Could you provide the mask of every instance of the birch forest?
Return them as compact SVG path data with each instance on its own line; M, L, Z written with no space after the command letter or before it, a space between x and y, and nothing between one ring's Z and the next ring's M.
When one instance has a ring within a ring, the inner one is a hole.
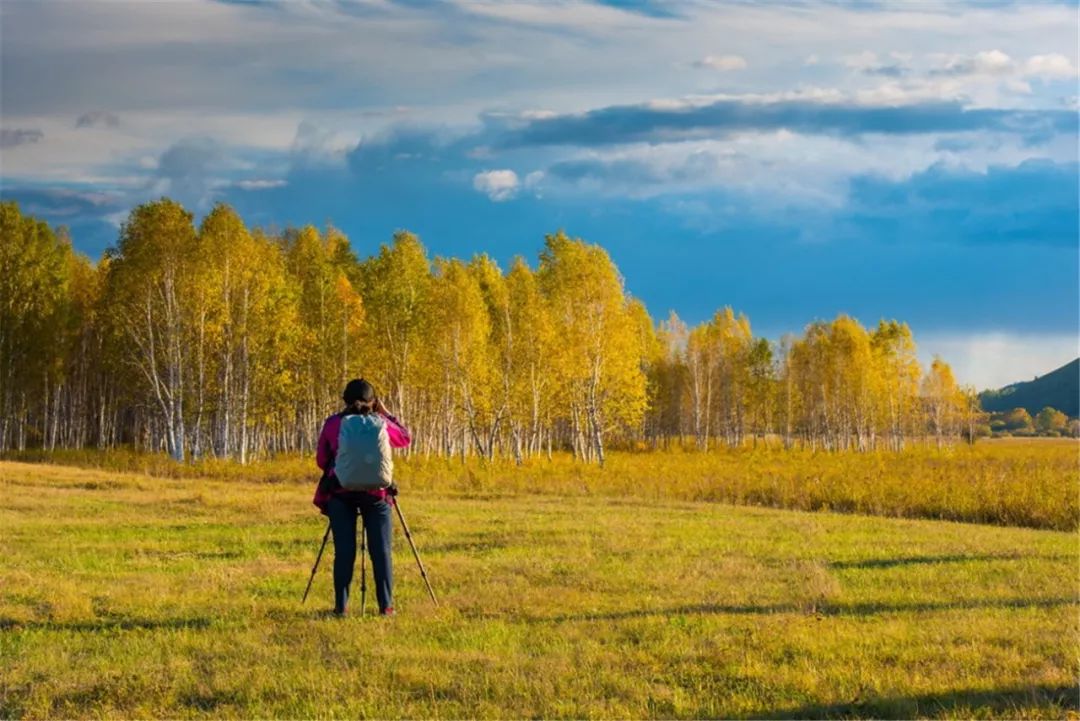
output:
M468 260L431 258L416 235L399 231L371 257L359 258L342 232L309 226L273 233L247 227L233 208L219 204L196 225L192 214L168 198L135 207L121 227L116 244L95 262L74 251L66 232L22 213L12 201L0 205L0 450L127 446L184 460L210 457L246 460L275 454L312 451L323 419L341 407L340 392L348 378L366 377L415 436L412 453L524 459L566 450L582 461L600 463L611 448L642 451L674 445L704 449L764 442L832 450L898 448L912 442L944 444L973 438L984 420L973 388L960 388L944 360L921 368L908 325L887 319L868 329L847 315L808 324L802 334L774 341L753 335L748 318L725 306L706 322L690 327L673 313L657 323L628 290L606 250L560 232L547 236L535 266L520 257L504 269L483 253Z

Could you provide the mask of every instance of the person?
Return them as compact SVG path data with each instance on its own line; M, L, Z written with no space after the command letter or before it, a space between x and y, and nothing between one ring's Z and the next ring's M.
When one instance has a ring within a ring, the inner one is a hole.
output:
M371 490L350 490L342 487L335 473L343 421L351 415L376 416L373 420L376 425L384 424L390 447L403 448L411 443L410 433L387 409L376 395L373 386L364 379L349 380L343 392L344 409L325 420L317 445L316 463L323 472L312 502L329 518L334 544L334 614L346 615L356 555L356 524L358 514L362 517L373 569L375 591L380 615L393 615L391 540L392 530L392 505L398 489L389 477L379 481L382 486ZM390 459L386 459L380 477L389 475Z

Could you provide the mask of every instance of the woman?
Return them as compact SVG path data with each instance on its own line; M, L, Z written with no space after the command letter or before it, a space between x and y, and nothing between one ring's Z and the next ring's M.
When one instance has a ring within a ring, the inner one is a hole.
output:
M409 432L388 411L377 397L371 384L362 379L352 379L346 386L343 393L345 409L325 420L318 443L316 461L323 474L312 501L329 519L333 535L335 554L333 570L335 595L334 614L345 616L356 556L356 521L358 513L363 519L373 568L376 596L380 615L393 615L391 542L393 498L398 489L387 477L388 486L370 490L349 490L342 487L335 474L343 419L352 415L377 416L376 422L380 425L384 423L390 446L398 448L408 446L411 440Z

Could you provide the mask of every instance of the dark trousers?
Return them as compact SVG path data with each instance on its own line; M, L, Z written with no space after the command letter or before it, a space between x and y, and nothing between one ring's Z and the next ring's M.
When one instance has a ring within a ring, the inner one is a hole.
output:
M390 503L361 493L344 497L335 495L329 502L327 509L333 536L335 553L333 570L335 594L335 611L342 613L346 611L356 557L356 527L358 514L362 516L367 536L367 545L372 563L376 598L380 612L392 607L392 561L391 556L392 510Z

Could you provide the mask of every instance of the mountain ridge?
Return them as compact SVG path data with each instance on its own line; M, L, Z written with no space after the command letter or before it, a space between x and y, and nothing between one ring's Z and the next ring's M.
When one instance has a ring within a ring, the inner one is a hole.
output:
M1033 417L1044 407L1050 406L1072 417L1080 416L1080 356L1062 366L1032 380L1016 382L995 390L986 390L978 395L983 410L993 412L1007 411L1016 408L1025 408Z

